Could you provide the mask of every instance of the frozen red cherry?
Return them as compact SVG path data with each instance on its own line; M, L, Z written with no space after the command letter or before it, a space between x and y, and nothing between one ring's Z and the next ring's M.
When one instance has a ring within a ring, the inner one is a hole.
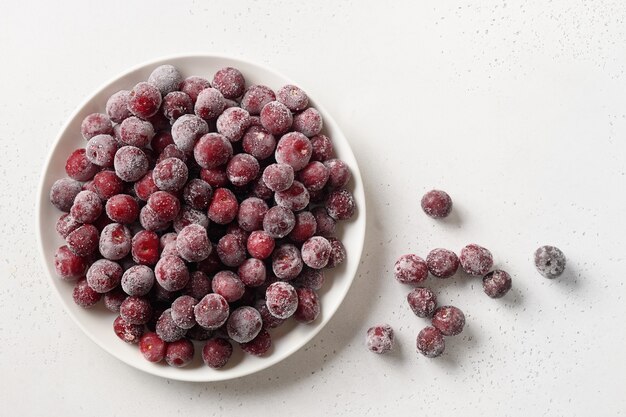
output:
M236 342L241 343L249 342L257 336L261 330L262 326L262 319L260 313L252 307L248 306L244 306L236 309L231 313L226 323L226 327L229 337Z
M275 241L266 231L260 230L251 233L247 240L247 249L249 254L253 257L261 260L266 259L270 256L273 251L275 246Z
M243 95L245 88L245 79L241 72L235 68L231 67L225 67L216 72L211 83L213 87L221 92L226 99L234 99Z
M72 152L66 161L65 170L68 176L73 179L79 181L88 181L98 172L100 168L89 160L86 156L86 149L78 149Z
M155 163L157 164L168 158L175 158L179 159L184 162L187 162L187 157L175 144L171 144L166 146L163 150L158 156Z
M309 288L316 291L320 290L322 288L325 281L325 277L323 271L321 270L305 267L295 280L290 283L296 287L300 287Z
M298 304L298 297L295 288L287 283L278 281L269 285L266 291L266 304L269 311L273 316L282 319L286 319L292 316L296 311Z
M180 368L189 365L193 359L194 353L194 345L189 339L184 338L167 344L165 358L167 364L171 366Z
M180 201L173 195L164 191L158 191L150 195L146 206L153 210L159 219L164 222L172 221L178 214L180 210Z
M294 112L304 110L308 105L308 97L304 91L298 87L294 85L285 85L278 90L276 94L278 101L282 103L290 110Z
M107 202L105 208L107 216L115 222L129 224L137 220L139 212L139 208L136 200L129 195L123 194L119 194L111 197Z
M332 217L328 215L326 208L322 207L317 207L312 210L312 214L314 215L316 223L316 233L321 236L328 237L335 235L336 225L336 221Z
M242 201L240 205L237 217L238 225L245 231L251 232L253 231L262 229L264 216L268 210L268 205L261 199L255 197L251 197Z
M113 289L120 284L123 271L121 267L118 263L105 259L99 259L92 264L89 268L86 275L87 281L90 287L97 292L101 293L105 293Z
M122 302L127 298L127 294L120 288L118 287L106 293L105 293L103 298L105 307L112 312L119 313Z
M181 257L189 262L198 262L207 258L212 250L212 246L208 238L206 228L197 224L190 224L182 229L178 234L176 241L176 248Z
M146 173L148 171L149 163L147 156L141 149L133 146L123 146L117 150L114 159L114 166L116 175L124 181L129 182L133 182L142 178Z
M209 169L216 168L227 163L233 154L233 149L229 140L224 136L218 133L209 133L202 136L195 145L193 152L196 162L203 168Z
M329 215L336 220L348 220L354 215L356 208L356 204L353 195L348 190L342 189L331 192L326 203L326 208Z
M159 236L153 231L142 230L133 236L131 243L131 252L133 260L139 264L148 265L152 265L156 264L159 258Z
M162 250L169 243L175 243L177 238L177 232L169 232L160 236L159 242L159 246Z
M346 163L341 160L337 159L331 159L324 161L324 166L328 169L329 175L328 180L328 184L330 188L335 189L345 187L351 178L351 174L349 168Z
M154 171L150 170L138 181L133 185L133 189L136 195L140 200L147 201L150 195L155 192L159 190L159 189L154 182L153 176L153 172Z
M240 344L241 349L245 352L252 355L260 357L265 355L271 347L271 336L266 330L262 329L259 333L254 339L249 342L243 343Z
M293 181L292 185L287 190L276 192L274 197L277 205L287 208L295 212L302 210L308 206L310 199L309 193L305 186L300 181Z
M179 70L175 67L168 64L158 66L158 67L153 70L148 79L148 82L158 88L158 89L163 96L174 91L178 90L183 79L183 78Z
M71 280L79 277L83 275L87 267L87 263L84 257L79 256L75 254L66 246L59 247L55 253L54 260L55 270L58 276L65 280Z
M273 90L266 86L262 85L251 85L246 91L241 101L241 107L247 111L252 115L259 115L263 107L268 103L276 100L276 96Z
M146 82L139 82L130 92L128 100L128 108L133 115L143 119L147 119L156 114L161 105L162 99L162 95L158 88L153 85Z
M295 245L289 244L282 244L276 248L272 256L272 270L277 277L284 280L290 280L295 278L299 275L303 268L303 260L299 249Z
M77 221L83 223L92 223L96 221L102 212L102 203L98 195L91 191L80 191L75 198L72 206L70 210L70 215Z
M248 287L257 287L261 285L265 282L266 276L266 269L265 265L261 260L253 258L249 258L244 261L238 268L237 274L243 283Z
M293 183L295 174L293 169L290 165L284 164L276 163L268 166L264 169L263 176L263 182L271 191L277 192L287 190Z
M237 215L239 206L236 197L229 189L223 188L219 188L215 190L214 195L208 210L208 216L210 220L218 224L227 224L234 220Z
M366 343L367 347L371 352L379 354L385 354L392 350L394 346L394 332L391 326L387 324L380 324L372 327L368 329L366 337Z
M87 116L83 120L81 124L81 133L86 140L90 140L93 136L104 134L108 135L113 133L113 126L109 117L105 114L98 113L94 113Z
M144 325L135 325L128 323L119 315L115 320L113 324L114 331L117 336L122 340L127 343L137 344L143 334L144 330Z
M205 210L210 203L213 191L210 185L201 179L196 178L189 181L183 191L183 200L192 208L198 210Z
M65 212L69 212L75 198L81 190L81 184L77 181L70 178L64 178L56 181L52 186L50 192L50 202L58 209Z
M278 327L283 324L285 320L276 317L271 314L268 309L265 299L259 299L254 303L254 307L258 310L261 315L263 324L263 329L270 329Z
M317 228L317 224L316 220L314 216L311 212L307 211L303 211L296 214L296 222L294 227L288 236L292 241L300 243L305 241L315 235Z
M434 276L438 278L449 278L455 274L459 266L459 260L456 254L448 249L438 248L432 250L427 256L426 261L429 272Z
M313 161L306 165L298 174L298 178L309 191L319 191L324 187L329 179L329 169L323 164L317 161Z
M283 238L292 231L295 226L295 216L292 211L284 207L278 206L274 206L267 211L263 220L263 229L273 238Z
M102 295L92 289L84 278L80 278L76 283L72 294L74 302L81 307L87 309L93 307L101 299Z
M57 231L61 237L65 238L73 231L80 227L81 223L77 222L72 216L65 212L58 220L55 227Z
M140 211L139 219L141 227L142 227L146 230L153 231L162 231L166 230L170 226L170 222L162 220L158 214L153 209L148 206L144 206Z
M328 262L327 267L329 268L333 268L343 263L347 257L347 253L345 247L341 241L333 237L329 237L328 240L331 246L331 251Z
M290 165L296 171L298 171L305 167L309 162L312 154L312 146L308 138L301 133L297 132L290 132L281 137L277 145L275 155L277 163L284 163Z
M432 290L424 287L419 287L412 290L407 296L407 301L411 309L418 317L425 318L431 317L435 310L437 303L436 297Z
M191 155L198 140L209 131L208 124L201 118L195 115L186 114L179 117L172 126L171 132L173 140L177 147L186 155Z
M195 102L200 92L205 89L210 87L209 81L205 78L197 76L190 76L183 80L180 85L180 90L185 93L189 95L193 102Z
M461 333L465 324L465 317L461 310L453 306L444 306L436 309L432 318L432 325L438 329L444 336L453 336Z
M188 169L186 164L178 158L167 158L158 163L157 164L154 169L152 175L154 182L159 189L165 191L177 191L182 189L187 181L188 175Z
M134 265L127 269L122 275L121 284L122 288L126 294L133 296L144 296L148 294L153 286L155 281L154 271L146 265Z
M323 121L321 115L318 110L311 108L307 108L307 109L297 114L293 118L293 124L292 126L293 130L301 133L308 137L312 137L320 133L322 129L323 125Z
M168 291L177 291L183 289L189 280L189 272L183 260L175 256L164 256L157 263L154 270L156 279L161 286Z
M565 269L566 265L566 258L563 252L557 247L546 245L537 249L534 254L534 261L536 268L540 274L546 278L553 279L561 275Z
M176 325L184 329L191 329L196 323L194 312L195 305L199 302L194 298L187 295L183 295L174 300L171 306L171 313L172 319Z
M273 155L276 147L276 140L274 136L261 126L250 126L243 137L242 146L244 151L249 154L260 160L268 158Z
M222 296L229 302L233 302L238 300L244 295L245 287L243 283L235 273L230 271L220 271L213 277L212 284L213 292Z
M225 298L220 295L215 293L205 295L194 307L194 316L197 323L204 328L211 330L221 327L226 321L229 315L229 305Z
M493 265L493 258L491 252L485 248L475 244L469 244L461 250L459 258L460 263L465 272L470 275L479 276L486 274L490 270Z
M319 299L317 293L311 288L300 287L295 289L298 297L298 306L294 314L294 318L298 321L304 323L312 323L319 316L321 308Z
M246 247L245 245L246 241L234 234L226 234L219 240L216 248L219 258L224 265L231 267L238 267L246 258Z
M120 307L120 315L127 323L140 325L141 324L146 324L150 319L152 315L152 308L150 303L146 298L134 296L128 296L122 303Z
M113 223L104 227L100 236L98 247L101 255L105 258L111 260L119 260L128 255L131 251L131 239L132 239L130 231L126 226L118 223Z
M171 309L167 308L161 315L157 321L156 326L156 332L159 337L165 342L171 343L181 339L184 337L187 330L181 328L173 321L171 313Z
M212 291L211 287L211 283L209 277L202 271L198 270L191 273L189 282L183 290L183 294L188 295L192 297L197 300L201 300L204 296L208 294Z
M237 142L242 139L243 136L250 125L250 116L247 111L239 107L231 107L224 110L221 115L217 118L216 125L217 132L223 135L232 142Z
M312 153L311 160L323 162L334 157L334 150L331 139L328 136L321 134L318 135L314 136L310 139L312 147Z
M432 358L440 356L445 351L445 342L444 337L438 329L432 326L428 326L420 331L417 337L416 343L417 351L428 358Z
M232 157L228 163L226 169L226 173L229 180L234 186L242 186L251 182L258 177L260 169L258 161L251 155L244 153L240 153Z
M172 136L169 131L161 131L156 133L151 142L151 147L158 155L169 145L174 144Z
M198 93L195 103L194 111L197 116L205 120L214 120L223 112L226 107L225 99L221 92L214 88L206 88Z
M146 360L150 362L157 363L164 359L167 347L167 343L160 339L156 333L153 332L149 332L142 335L139 342L139 347L140 351Z
M105 201L114 196L124 191L124 183L113 171L105 170L95 174L92 182L93 190L103 201Z
M77 228L66 236L66 242L69 249L78 256L87 256L92 254L97 250L99 235L98 230L94 225L86 224Z
M203 348L202 355L203 360L206 365L214 369L219 369L225 366L232 354L233 350L232 346L228 340L223 338L217 338L217 337L208 340Z
M130 93L130 91L126 90L120 90L112 95L108 100L105 107L107 115L109 116L110 120L116 123L121 123L125 119L131 116L132 114L128 109L128 104Z
M396 262L394 266L394 273L395 277L399 282L415 284L422 282L428 277L428 270L426 262L421 258L413 254L408 254L400 257Z
M448 216L452 209L452 201L449 195L443 191L439 190L431 190L422 197L421 204L422 208L427 215L434 218L443 218Z
M151 123L135 117L129 117L122 122L120 126L120 139L127 145L138 147L143 147L147 146L155 135L155 130Z
M483 277L483 290L489 297L494 298L500 298L504 296L511 288L512 284L512 280L509 274L502 270L494 270Z
M102 135L97 135L91 138L87 144L85 154L87 159L94 164L103 167L112 167L115 154L118 148L116 140L111 135L100 134Z
M327 264L332 250L330 242L322 236L314 236L305 241L301 248L302 260L308 266L314 269L319 269L324 268Z
M272 198L273 194L272 190L269 189L265 184L262 177L260 177L253 181L250 192L252 196L260 198L264 200L268 200Z
M291 111L283 104L277 101L273 101L266 104L262 109L260 115L260 121L262 126L270 133L274 135L281 135L287 132L291 126L293 121L293 117Z

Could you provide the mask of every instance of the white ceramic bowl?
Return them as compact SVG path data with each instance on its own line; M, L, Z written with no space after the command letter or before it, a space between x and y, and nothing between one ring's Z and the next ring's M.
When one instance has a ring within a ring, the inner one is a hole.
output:
M358 206L357 213L351 221L339 223L338 234L346 247L348 255L345 263L334 270L326 270L326 283L320 292L322 311L316 322L306 325L298 324L291 320L279 328L272 331L273 346L267 357L259 358L244 354L237 346L228 365L221 370L213 370L202 363L200 352L202 344L197 342L194 362L187 367L179 369L162 364L152 364L143 358L137 346L124 343L113 332L112 325L115 315L104 308L101 301L95 309L84 310L72 301L72 283L64 282L56 276L53 264L54 252L64 243L55 230L56 222L61 213L49 203L49 190L55 180L66 176L64 169L66 158L74 148L84 147L86 143L80 134L80 124L85 116L94 112L103 112L107 98L120 89L131 89L137 82L146 80L152 70L160 64L171 64L179 68L184 76L199 75L210 79L217 70L226 66L232 66L241 70L248 84L264 84L276 89L286 84L298 84L270 69L244 60L220 56L194 55L172 57L140 65L124 73L104 85L79 106L62 129L50 151L40 182L38 206L39 236L41 255L52 286L70 315L78 325L95 343L120 360L138 369L165 378L189 381L214 381L231 379L251 374L266 368L286 358L310 341L330 320L345 297L355 276L363 247L365 232L365 201L362 180L356 160L348 142L335 122L319 103L310 97L310 103L321 112L324 122L324 132L332 138L337 156L348 164L352 173L352 180L349 186L353 192Z

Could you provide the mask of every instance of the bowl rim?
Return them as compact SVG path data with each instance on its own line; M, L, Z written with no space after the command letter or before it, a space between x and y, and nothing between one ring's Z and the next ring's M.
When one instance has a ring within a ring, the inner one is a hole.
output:
M208 374L214 376L210 379L195 379L185 378L184 369L174 375L163 375L158 372L142 368L126 358L111 351L105 344L101 343L92 331L82 323L70 308L54 284L56 277L53 267L47 260L43 241L44 227L43 210L44 204L49 204L49 190L44 189L48 171L55 151L72 122L95 97L115 83L121 78L151 66L162 65L170 61L184 59L212 59L225 60L255 67L279 77L291 84L302 86L305 91L310 91L301 83L297 83L280 72L264 64L239 57L221 53L183 53L179 54L168 55L144 61L118 73L96 88L79 103L67 118L50 145L41 170L36 196L35 213L37 217L37 225L36 232L40 258L48 278L48 283L66 312L74 322L91 341L116 359L135 369L151 375L171 380L190 382L217 382L236 379L260 372L286 359L305 346L316 337L334 316L344 301L357 275L363 250L367 223L364 184L358 163L348 139L332 116L323 106L314 100L316 109L322 113L327 124L332 125L334 130L338 131L348 145L347 148L355 162L351 170L353 180L360 185L361 198L358 198L358 216L362 217L363 229L363 239L359 240L358 248L351 248L351 256L355 256L356 262L356 269L345 286L342 293L338 294L338 301L335 308L324 318L322 323L314 328L303 337L301 341L288 348L282 355L273 357L269 356L264 358L265 364L257 369L246 370L239 372Z

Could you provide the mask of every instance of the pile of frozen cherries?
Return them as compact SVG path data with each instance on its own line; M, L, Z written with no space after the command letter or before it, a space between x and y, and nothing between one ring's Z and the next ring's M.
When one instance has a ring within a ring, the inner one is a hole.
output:
M332 139L322 133L323 119L300 88L289 84L275 91L264 85L247 85L241 71L230 67L219 70L211 80L197 76L183 78L179 70L169 64L157 67L146 81L111 95L106 104L106 113L89 114L82 122L81 133L87 144L69 155L65 168L68 177L55 181L50 192L51 203L64 213L55 227L67 244L58 248L54 258L55 270L62 279L75 281L73 300L83 308L94 307L102 298L106 308L118 314L112 328L121 340L138 345L146 360L181 367L190 363L194 355L194 341L203 341L202 358L211 368L221 368L229 361L235 342L247 353L258 356L267 354L272 344L269 331L291 317L304 324L315 321L321 310L317 292L324 283L324 268L334 268L346 259L345 247L335 236L336 222L350 219L357 209L352 193L345 188L352 176L346 163L334 157Z
M502 298L512 287L512 277L505 271L497 269L493 270L493 257L489 250L477 244L470 244L461 249L459 256L447 249L437 248L430 251L425 260L414 254L402 255L394 265L394 276L400 283L418 285L424 282L430 274L439 279L446 279L454 276L460 266L467 275L482 277L483 290L490 298ZM431 319L431 325L424 328L418 333L416 343L417 351L427 357L432 358L440 356L445 351L445 337L459 335L465 326L465 317L462 311L454 306L438 306L436 294L427 287L417 286L407 294L407 303L417 317ZM559 249L552 246L543 246L535 251L535 265L539 272L547 278L554 278L561 275L565 267L565 257ZM421 204L422 208L427 215L434 218L443 218L448 216L452 209L452 200L448 194L440 190L431 190L422 197ZM394 329L386 323L369 328L366 337L367 348L376 353L386 353L392 350L394 343Z

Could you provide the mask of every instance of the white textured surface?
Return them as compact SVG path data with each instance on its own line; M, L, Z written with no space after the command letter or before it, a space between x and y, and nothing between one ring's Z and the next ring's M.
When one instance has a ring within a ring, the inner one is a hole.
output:
M48 2L35 6L18 3L0 5L0 55L4 66L0 78L0 172L2 176L0 271L4 284L0 289L0 402L5 413L27 416L47 414L109 416L148 415L152 416L246 414L265 409L275 415L414 415L430 413L476 415L622 415L626 413L625 302L623 233L626 178L626 25L626 4L618 1L484 2L356 2L267 2L149 2L146 11L135 2ZM226 53L265 63L301 82L335 117L359 158L368 194L368 234L360 274L338 314L308 346L285 361L254 376L225 383L197 384L167 381L138 372L98 349L67 316L47 283L36 252L34 212L35 188L48 146L69 114L95 87L130 66L159 56L198 51ZM414 354L414 337L426 322L413 316L404 300L409 289L393 282L390 271L397 256L410 250L424 256L431 247L442 246L457 250L472 240L492 249L497 263L513 274L514 291L500 302L484 297L478 281L461 278L433 283L444 303L452 303L465 310L468 325L464 334L448 340L447 354L435 361ZM551 282L540 277L531 266L532 251L544 242L558 245L569 259L567 275ZM394 325L398 342L394 355L376 358L362 347L366 327L382 320ZM432 186L448 190L455 202L454 217L441 223L427 219L419 209L420 194Z

